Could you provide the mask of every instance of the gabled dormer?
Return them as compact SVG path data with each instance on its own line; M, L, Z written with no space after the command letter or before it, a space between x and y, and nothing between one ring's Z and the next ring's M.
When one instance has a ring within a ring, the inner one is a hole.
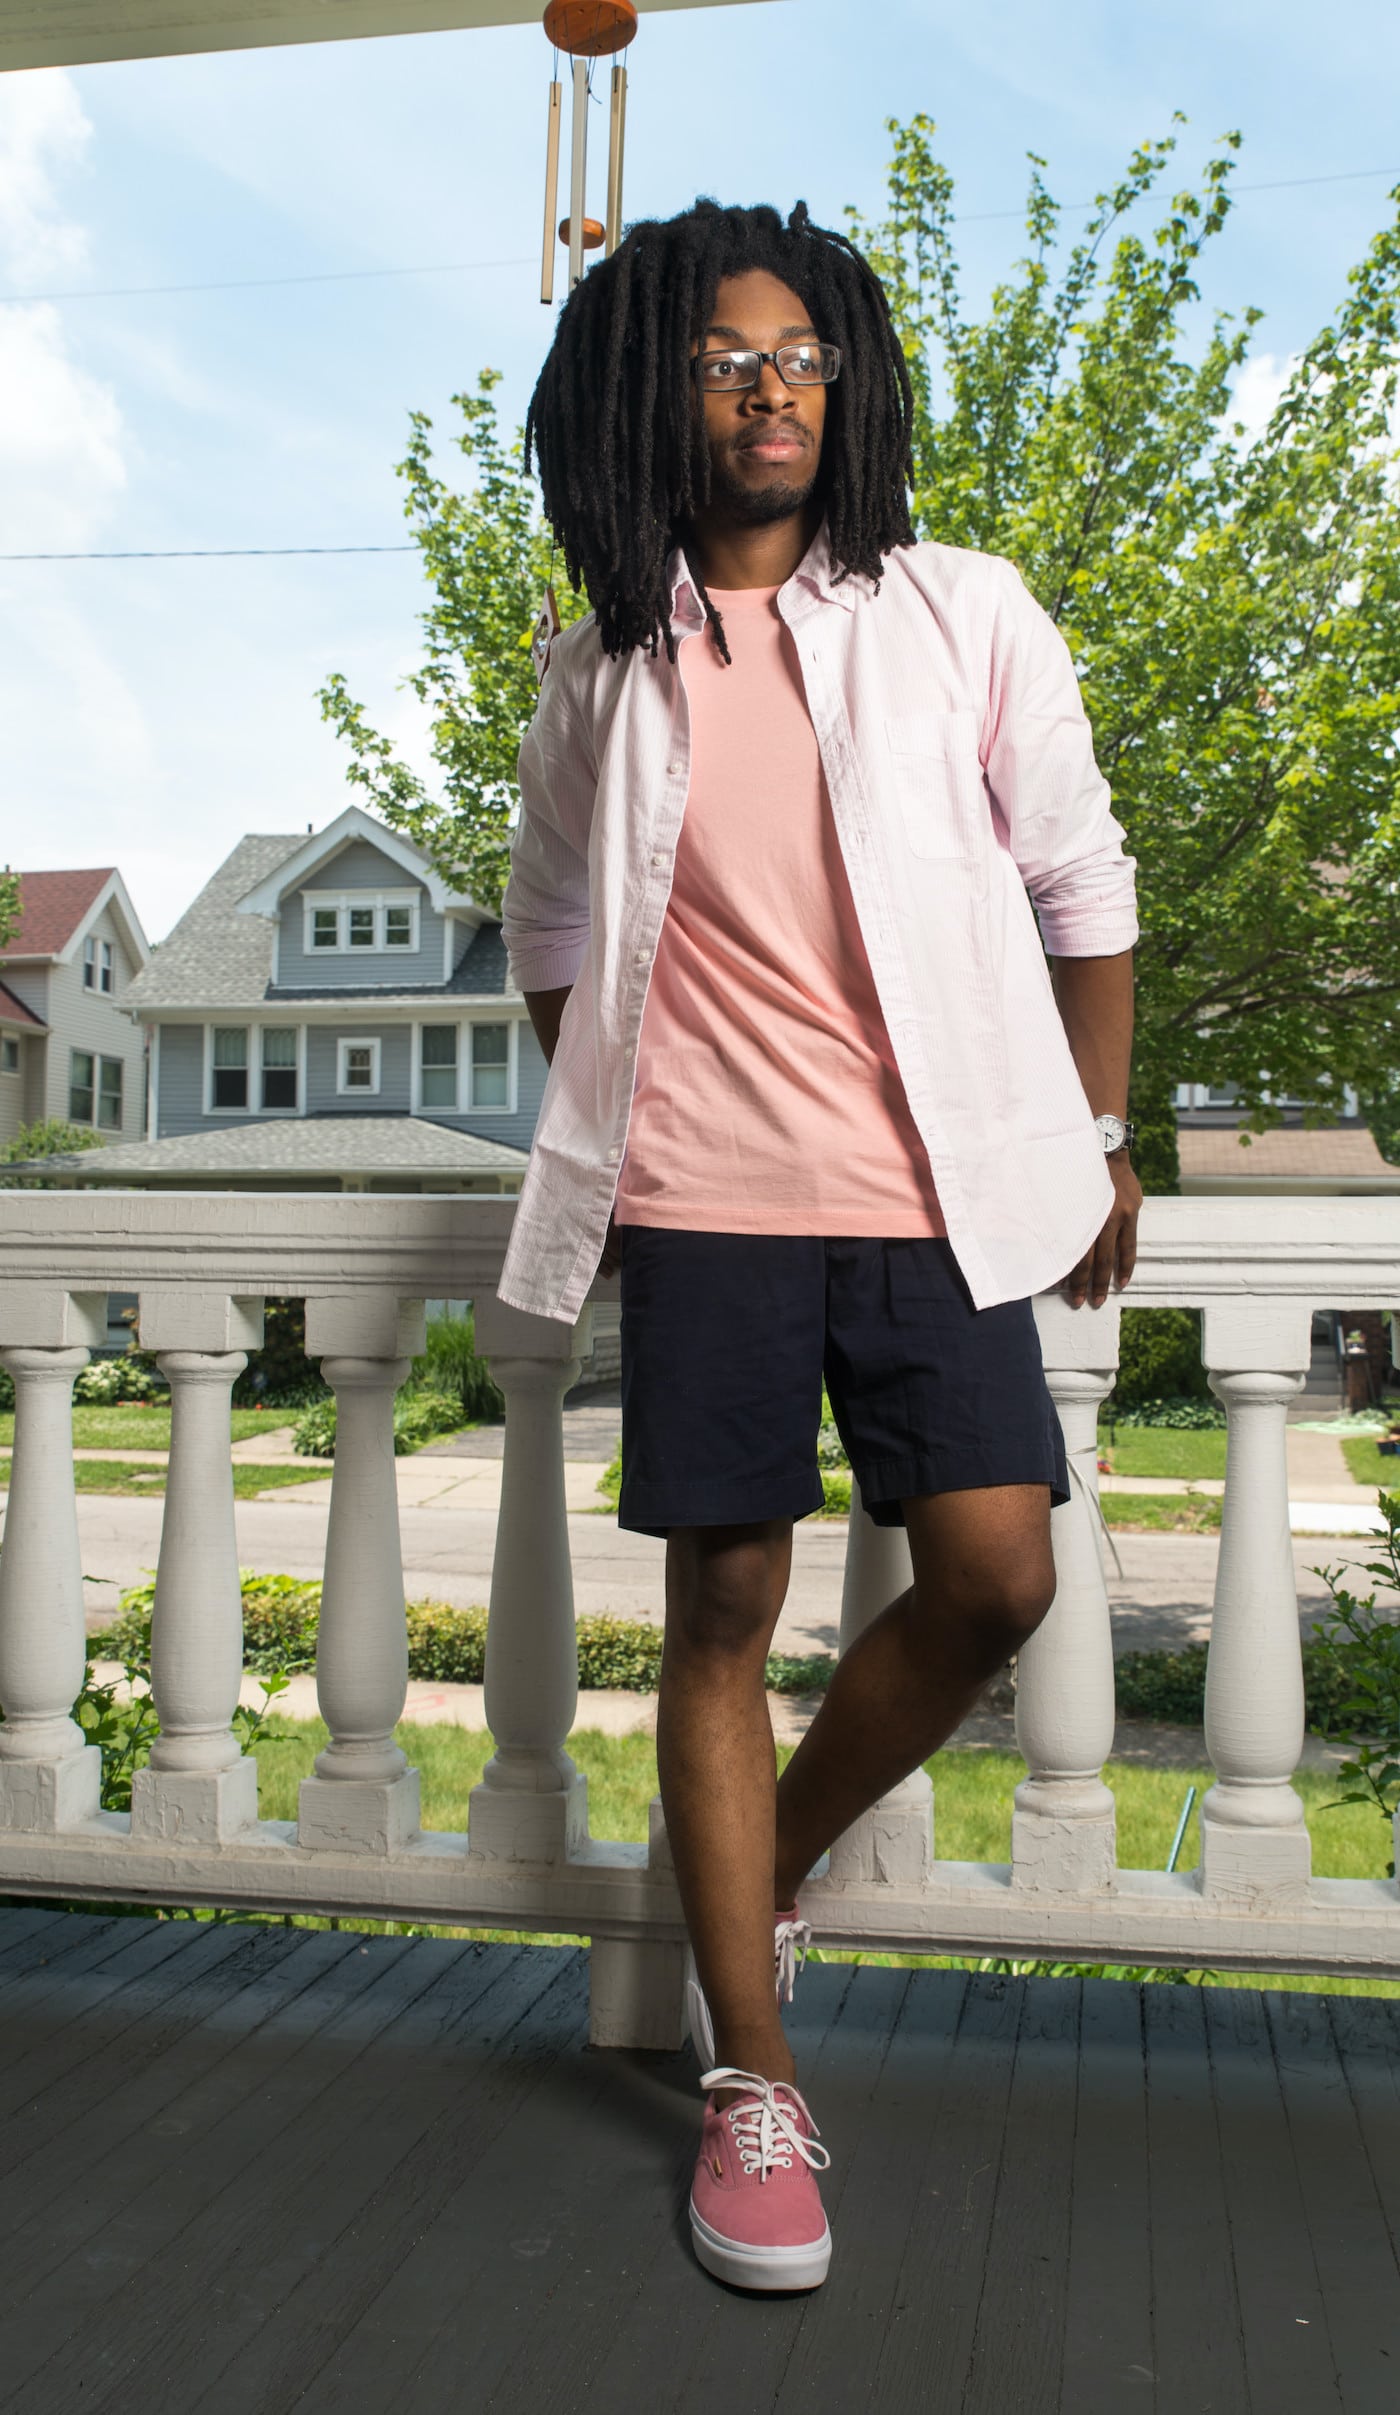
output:
M238 902L238 914L264 916L274 925L270 996L440 988L451 979L459 961L488 917L468 898L451 888L414 844L352 806L296 850Z

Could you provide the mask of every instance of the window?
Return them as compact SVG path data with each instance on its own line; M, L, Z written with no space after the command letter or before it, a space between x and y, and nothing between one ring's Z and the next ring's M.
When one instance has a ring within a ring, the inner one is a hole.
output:
M1206 1087L1205 1102L1208 1106L1218 1106L1234 1104L1238 1096L1238 1087L1233 1084Z
M377 1038L347 1039L337 1041L337 1086L340 1093L360 1092L373 1094L378 1092L380 1085L380 1043Z
M471 1080L471 1103L473 1108L506 1108L509 1103L509 1028L506 1024L495 1025L477 1024L472 1027Z
M95 1058L90 1052L72 1051L70 1057L69 1119L74 1123L91 1125L94 1119L95 1087Z
M94 937L89 936L84 943L83 974L83 988L91 990L97 986L97 943Z
M103 1056L100 1060L97 1121L100 1128L120 1132L122 1121L123 1099L123 1061Z
M261 1104L265 1111L295 1109L298 1103L298 1033L296 1028L264 1027L261 1036Z
M0 1041L0 1073L13 1074L19 1072L19 1040L12 1036L4 1036Z
M211 1103L214 1108L246 1109L249 1103L248 1072L248 1036L246 1028L215 1028L212 1035L212 1060Z
M302 893L305 918L304 946L307 952L416 952L419 945L419 895L411 891L355 891L336 894L328 892Z
M420 1093L422 1107L457 1108L458 1026L452 1025L423 1027L421 1034L421 1070Z
M102 993L110 995L113 991L114 981L113 947L110 941L103 940L99 944L99 987Z

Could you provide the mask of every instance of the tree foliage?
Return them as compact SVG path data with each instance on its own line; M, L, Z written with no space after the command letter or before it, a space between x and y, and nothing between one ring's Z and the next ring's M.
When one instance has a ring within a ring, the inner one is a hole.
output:
M1400 539L1395 448L1400 221L1385 227L1349 279L1342 305L1294 365L1265 430L1249 438L1231 403L1259 312L1219 313L1198 337L1201 254L1226 221L1237 135L1225 138L1195 190L1172 194L1149 237L1138 220L1172 163L1175 133L1139 149L1067 251L1059 242L1059 211L1033 158L1027 212L1028 247L978 318L964 312L954 241L952 179L934 154L931 121L893 122L887 215L876 225L846 216L885 281L917 387L915 516L922 535L1010 556L1067 638L1078 666L1103 768L1138 862L1142 922L1134 1106L1148 1188L1175 1187L1174 1083L1234 1084L1254 1129L1276 1121L1285 1094L1322 1122L1339 1113L1341 1084L1355 1085L1384 1135L1400 1125L1395 1033L1400 976L1396 738L1400 696ZM424 662L408 683L430 714L437 794L404 765L335 676L322 691L322 708L350 747L350 774L388 823L411 834L488 908L498 907L507 865L516 751L536 695L527 644L551 560L534 490L497 424L494 371L482 372L475 394L456 397L473 484L458 494L432 468L431 422L416 413L401 477L431 586ZM586 606L561 588L566 621Z
M20 889L19 876L7 867L0 869L0 958L11 939L20 920Z

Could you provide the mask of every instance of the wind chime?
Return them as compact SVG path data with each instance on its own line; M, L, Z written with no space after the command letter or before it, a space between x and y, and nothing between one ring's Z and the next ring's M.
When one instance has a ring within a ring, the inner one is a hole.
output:
M627 76L620 62L612 68L606 218L604 224L585 216L587 129L592 59L622 52L637 34L638 15L633 0L550 0L543 13L544 32L556 50L555 71L549 94L541 291L542 304L553 302L562 100L557 54L562 51L572 57L572 119L569 214L557 227L557 241L569 246L569 291L582 279L584 252L603 247L607 257L617 246L621 232L622 170Z

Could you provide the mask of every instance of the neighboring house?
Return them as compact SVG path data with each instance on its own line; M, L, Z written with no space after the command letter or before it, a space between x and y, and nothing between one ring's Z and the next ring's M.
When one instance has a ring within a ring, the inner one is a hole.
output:
M23 1126L48 1118L80 1124L115 1142L140 1136L144 1118L143 1038L127 1011L132 988L150 957L150 948L118 871L108 868L20 873L20 920L0 960L0 1144L13 1138Z
M1400 1194L1400 1166L1386 1162L1360 1112L1355 1092L1343 1090L1341 1115L1329 1126L1307 1128L1300 1103L1280 1098L1283 1123L1262 1134L1242 1134L1234 1086L1211 1089L1198 1085L1180 1085L1176 1097L1181 1193L1189 1195L1307 1195Z
M352 805L319 833L245 836L159 948L123 1001L150 1037L146 1138L63 1163L64 1180L143 1187L518 1192L548 1070L522 999L511 985L499 921L444 881L415 846Z

